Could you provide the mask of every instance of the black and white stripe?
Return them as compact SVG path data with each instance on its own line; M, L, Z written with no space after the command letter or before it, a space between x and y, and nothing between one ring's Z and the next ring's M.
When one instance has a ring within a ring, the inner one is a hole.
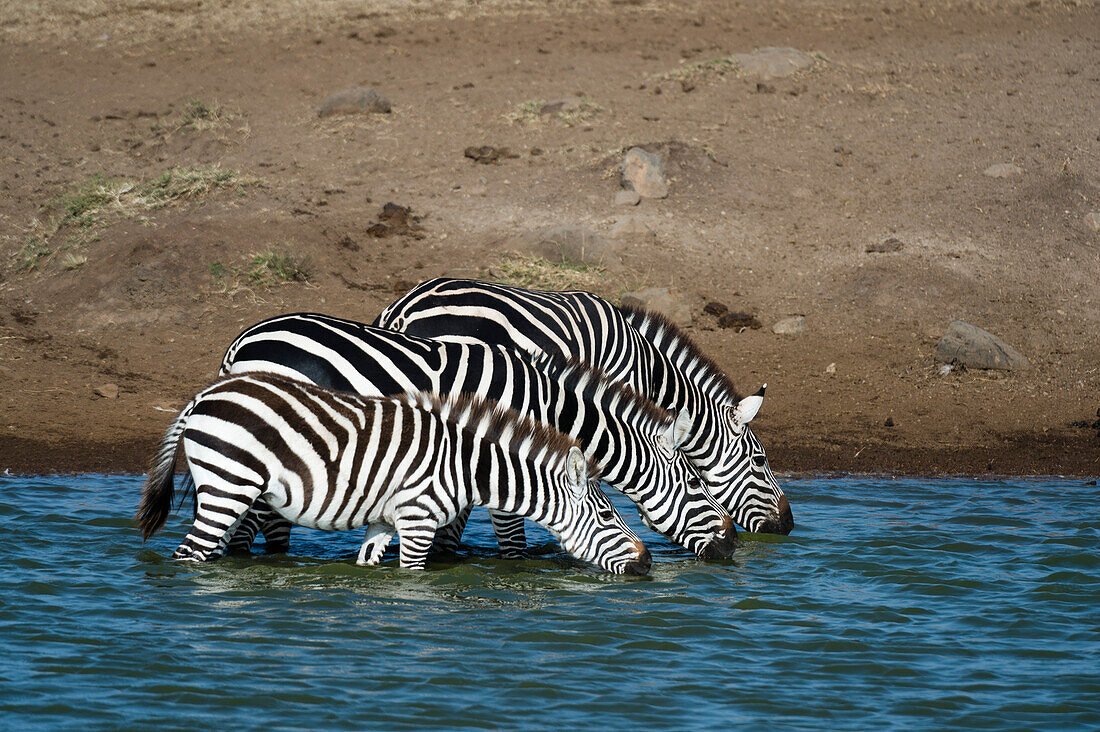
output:
M145 486L136 519L146 539L163 525L171 508L177 451L182 451L195 487L196 512L192 528L172 558L204 561L222 554L232 533L255 501L261 499L288 521L317 529L344 530L369 526L358 562L376 564L395 532L400 538L400 566L422 570L437 527L450 523L470 506L479 505L535 520L555 534L569 553L615 573L646 574L650 565L649 553L617 514L599 487L598 473L571 439L530 419L475 398L438 399L434 396L411 394L395 398L368 398L274 375L257 373L223 379L194 396L167 432Z
M751 531L788 534L794 525L789 503L771 471L762 446L748 425L762 403L764 389L742 399L727 376L673 324L657 314L617 307L587 292L542 292L481 281L441 278L421 284L384 310L374 325L424 337L463 343L484 342L518 348L529 352L571 355L599 367L609 377L627 383L664 408L684 411L691 416L690 436L682 449L699 471L717 500L726 508L737 523Z
M222 373L273 372L368 396L420 391L441 394L471 393L488 398L555 428L579 442L590 460L600 467L604 480L635 501L646 524L698 555L709 559L728 556L736 545L736 530L727 513L713 498L679 450L689 425L684 414L677 418L590 367L573 360L544 355L534 356L480 343L458 344L428 340L321 314L300 313L274 317L245 329L229 347L222 363ZM525 547L522 519L492 514L499 543L507 555ZM465 514L439 534L438 548L454 549L465 523ZM249 545L263 516L244 524L240 538L234 536L234 548ZM268 544L286 539L288 528L278 522L263 525Z

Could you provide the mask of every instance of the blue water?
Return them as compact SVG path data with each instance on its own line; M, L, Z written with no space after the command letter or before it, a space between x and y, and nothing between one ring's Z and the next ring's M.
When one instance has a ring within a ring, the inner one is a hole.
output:
M381 568L354 565L360 536L296 530L293 555L231 558L202 566L167 559L187 529L186 509L145 547L129 522L142 481L135 477L0 478L0 584L0 728L186 729L333 728L714 729L757 721L789 729L1100 728L1100 489L1079 480L946 481L822 478L785 481L798 524L792 537L746 536L731 562L696 562L654 534L638 530L656 558L647 578L616 578L572 561L548 542L528 561L495 560L487 521L471 521L468 553L418 574L397 568L393 547Z

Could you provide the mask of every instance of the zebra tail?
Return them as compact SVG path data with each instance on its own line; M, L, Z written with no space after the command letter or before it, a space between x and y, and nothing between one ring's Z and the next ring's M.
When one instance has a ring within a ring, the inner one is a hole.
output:
M135 518L145 541L164 525L171 510L174 492L174 475L177 456L181 443L181 436L185 428L190 409L190 404L176 419L167 431L159 449L150 467L141 498Z

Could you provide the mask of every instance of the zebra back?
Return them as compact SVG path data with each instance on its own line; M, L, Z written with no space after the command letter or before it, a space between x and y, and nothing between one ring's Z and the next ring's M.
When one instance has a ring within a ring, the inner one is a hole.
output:
M365 395L385 394L402 386L445 394L480 393L552 426L581 442L587 455L603 468L606 480L634 500L647 524L700 556L725 556L734 549L736 531L725 509L714 500L677 449L684 436L681 422L627 386L606 378L599 370L572 358L563 359L545 354L535 356L481 343L447 343L429 340L324 315L302 313L273 318L246 329L227 350L222 369L236 373L259 368L346 387ZM405 370L398 375L393 374L394 363Z
M477 339L530 351L555 353L568 352L603 369L614 378L629 383L661 406L685 409L693 416L692 436L684 449L717 498L739 524L754 532L788 533L793 525L789 504L768 465L763 448L747 424L759 405L762 394L731 402L737 393L719 368L701 354L684 334L666 321L648 320L645 334L632 324L628 313L589 292L543 292L478 281L440 278L422 283L385 309L374 323L429 338L463 341ZM662 336L659 342L650 341L646 334ZM689 367L686 372L679 368L678 361Z
M378 524L394 526L402 537L402 565L420 566L436 528L453 520L468 505L484 505L535 519L559 536L567 551L612 571L642 573L648 569L648 553L607 502L577 445L556 431L486 401L471 397L444 399L415 393L392 398L366 398L266 373L227 377L200 393L171 428L161 451L173 435L180 440L196 483L197 506L195 525L175 556L202 560L217 554L253 502L262 496L284 517L314 528L335 529ZM495 475L508 480L485 481Z

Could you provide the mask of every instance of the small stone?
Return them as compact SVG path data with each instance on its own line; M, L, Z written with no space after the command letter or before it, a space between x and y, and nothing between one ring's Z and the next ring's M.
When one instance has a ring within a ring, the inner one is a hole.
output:
M617 191L614 201L615 206L635 206L640 203L641 197L635 190L624 190Z
M960 364L968 368L991 369L1011 371L1028 369L1030 365L1027 359L1017 351L989 332L963 321L953 321L937 345L934 362L948 364Z
M891 253L900 251L903 245L899 239L892 237L881 242L873 243L868 246L865 251L867 253Z
M630 149L624 156L621 169L621 184L623 188L636 191L641 197L652 198L666 198L668 194L668 186L664 179L663 162L659 156L647 152L640 148L636 147Z
M704 312L718 318L728 312L728 308L725 304L715 301L710 301L704 307Z
M1100 232L1100 212L1091 212L1086 214L1084 218L1085 225L1093 232Z
M607 240L592 230L578 226L556 226L523 235L522 240L530 250L552 262L564 262L576 265L584 265L618 270L623 266L621 260Z
M894 427L895 423L891 416L885 419L884 426L886 427Z
M575 111L581 108L584 103L583 99L579 97L568 97L546 102L539 108L539 115L544 116Z
M784 335L797 335L804 332L807 328L804 316L799 315L786 318L775 323L772 328L773 333Z
M119 388L116 384L108 383L96 387L94 390L95 394L101 397L109 399L117 399L119 395Z
M992 165L987 168L983 171L983 175L993 178L1008 178L1017 175L1022 174L1023 170L1017 165L1009 163L1001 163Z
M390 113L392 108L389 100L370 87L356 87L335 93L324 100L318 112L319 117L325 117L335 115L378 113Z
M733 55L732 60L737 64L744 75L761 79L766 81L791 75L801 70L812 67L815 63L812 57L796 49L788 47L764 47L750 53Z
M681 88L684 93L688 93L694 90L695 86L695 83L689 79L682 79L681 82Z
M482 146L471 146L464 149L464 156L471 159L475 162L483 164L493 164L502 159L510 159L519 158L518 154L514 153L507 147L499 148L487 145Z
M762 82L758 82L756 85L756 93L771 94L775 93L776 89L773 85Z
M623 307L636 308L660 313L668 318L677 325L682 326L690 325L692 321L690 306L686 297L683 292L676 288L650 288L643 290L624 294L620 300Z
M719 317L718 321L718 325L723 328L736 328L740 330L751 329L759 329L763 326L758 319L751 314L743 312L728 312Z
M825 373L828 374L835 374L837 369L835 361L826 366Z
M616 222L611 231L611 237L616 240L639 237L643 237L647 239L656 239L656 233L638 217L633 215L626 215Z

